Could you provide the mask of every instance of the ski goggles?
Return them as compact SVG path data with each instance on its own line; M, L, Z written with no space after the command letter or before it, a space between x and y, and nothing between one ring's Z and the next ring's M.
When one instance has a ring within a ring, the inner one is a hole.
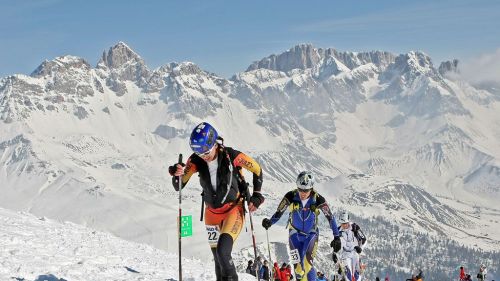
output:
M313 189L300 189L299 187L298 191L301 193L306 193L311 191Z
M195 152L196 155L200 157L205 157L209 155L211 153L215 146L213 146L213 147L204 152L200 153L199 152Z

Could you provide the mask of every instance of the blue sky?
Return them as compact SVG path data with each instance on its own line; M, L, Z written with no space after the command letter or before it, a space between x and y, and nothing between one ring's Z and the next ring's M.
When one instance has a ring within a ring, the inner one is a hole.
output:
M341 50L356 51L385 50L403 54L411 50L420 50L429 54L435 63L452 58L466 59L488 53L494 53L500 46L500 1L494 0L430 0L408 1L403 0L313 1L221 1L217 0L197 1L120 1L0 0L0 77L15 73L31 73L43 60L66 54L81 56L94 66L103 51L119 41L124 41L143 57L151 69L173 61L193 61L204 69L226 77L243 70L252 62L273 53L280 53L299 43L311 43L318 47L333 47Z

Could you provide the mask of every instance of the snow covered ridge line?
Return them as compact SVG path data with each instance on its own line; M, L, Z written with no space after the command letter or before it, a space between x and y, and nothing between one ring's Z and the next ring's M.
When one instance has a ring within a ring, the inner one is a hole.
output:
M294 91L297 86L301 88L308 87L315 91L345 90L350 87L359 92L364 91L357 83L368 80L374 73L392 84L396 76L403 75L408 82L413 82L415 76L422 74L431 77L447 91L452 90L442 81L442 77L433 66L429 56L419 52L412 52L399 56L386 52L368 52L364 53L340 52L334 49L315 48L311 45L299 45L278 56L274 55L252 64L245 73L237 74L229 81L206 71L189 62L177 63L169 63L154 70L149 69L142 58L122 41L103 53L96 67L92 68L85 59L69 55L56 58L50 61L44 61L29 77L24 75L15 75L7 77L0 82L0 97L3 93L6 98L0 105L1 119L7 122L26 116L33 110L52 111L69 110L60 108L59 103L72 104L84 103L86 97L102 94L108 89L119 97L129 92L128 81L139 87L145 95L139 102L143 104L159 102L155 94L163 90L180 92L184 90L200 93L204 96L211 96L219 102L209 101L211 107L202 107L207 110L221 107L220 100L214 92L232 93L234 97L239 97L246 92L246 88L265 87L261 90L271 90L279 86L276 81ZM75 104L73 111L84 119L89 113L84 105L79 108ZM405 90L398 84L386 88L392 91ZM332 81L332 77L341 77L349 81ZM458 105L455 113L466 113ZM274 76L281 76L284 79L266 78L267 75ZM340 107L344 110L353 106L344 104ZM263 78L270 81L259 86ZM199 111L191 110L188 112L197 115ZM385 98L395 93L382 94ZM330 85L341 82L346 85ZM301 74L312 74L309 78ZM457 102L450 99L451 104ZM7 99L13 101L6 103Z
M44 218L38 218L32 215L24 213L17 213L0 208L0 264L0 280L52 280L84 281L99 280L176 280L178 276L176 255L162 251L146 245L125 241L106 233L97 231L68 222L60 223ZM198 259L186 259L183 264L185 280L214 280L212 264L203 262ZM255 280L244 274L240 274L240 280Z

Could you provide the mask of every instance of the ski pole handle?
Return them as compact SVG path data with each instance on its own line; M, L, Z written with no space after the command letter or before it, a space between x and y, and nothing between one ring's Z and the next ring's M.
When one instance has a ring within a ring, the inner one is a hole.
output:
M181 191L182 187L182 175L180 175L179 177L178 175L179 187L179 192ZM179 154L178 160L178 164L182 166L182 158L183 158L182 154ZM181 200L179 196L179 204Z

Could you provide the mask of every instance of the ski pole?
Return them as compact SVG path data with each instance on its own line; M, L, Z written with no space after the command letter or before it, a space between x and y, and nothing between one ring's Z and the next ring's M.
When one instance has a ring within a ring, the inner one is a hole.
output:
M351 256L351 279L352 281L356 281L355 274L355 267L354 260Z
M250 223L253 246L255 261L257 264L257 251L255 235L254 230L252 215L250 210L248 206L250 194L249 191L248 185L247 183L246 198L246 203L248 211ZM256 268L256 274L257 280L260 280L257 265Z
M183 175L179 176L179 205L178 230L178 246L179 266L179 281L182 281L182 263L181 259L182 253L181 232L181 228L182 208L182 176ZM182 164L182 154L179 154L178 163L178 164Z
M266 229L267 246L268 247L269 263L272 264L273 264L271 255L269 239L268 233L268 229ZM274 278L272 270L270 271L271 275L270 273L271 277L271 280L274 280Z

